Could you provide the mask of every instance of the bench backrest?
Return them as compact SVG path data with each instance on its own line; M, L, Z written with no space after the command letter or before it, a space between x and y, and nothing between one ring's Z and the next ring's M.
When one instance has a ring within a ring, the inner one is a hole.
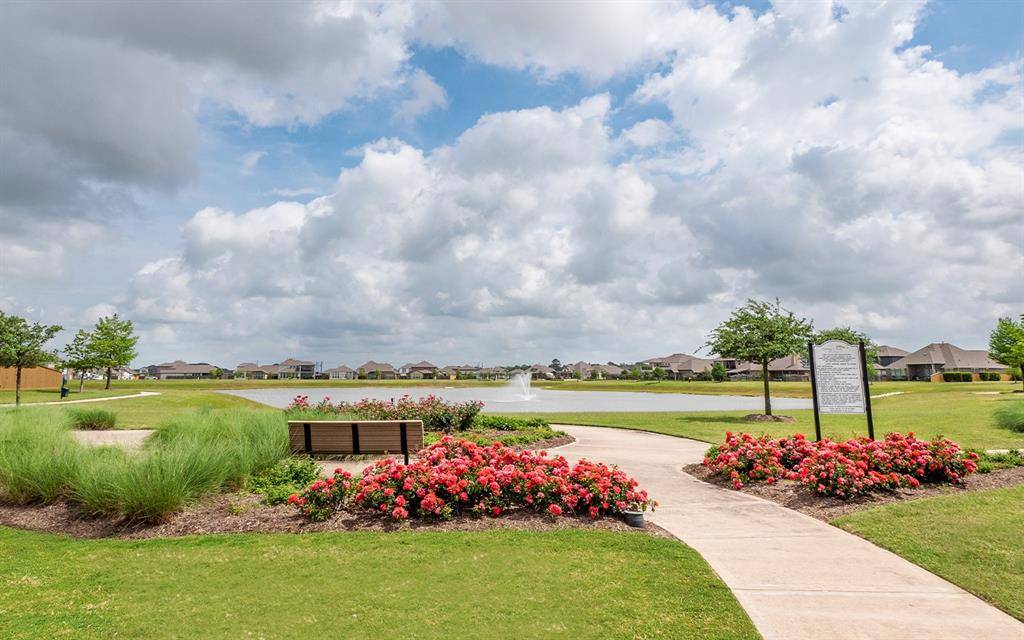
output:
M325 453L350 454L380 454L401 453L407 455L423 448L424 444L423 422L419 420L385 421L288 421L291 452L312 454Z

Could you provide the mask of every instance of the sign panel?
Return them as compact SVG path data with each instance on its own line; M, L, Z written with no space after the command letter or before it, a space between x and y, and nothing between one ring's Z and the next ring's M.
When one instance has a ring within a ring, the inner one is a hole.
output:
M861 414L866 412L866 396L862 374L860 347L840 340L831 340L813 347L814 371L819 412L830 414Z

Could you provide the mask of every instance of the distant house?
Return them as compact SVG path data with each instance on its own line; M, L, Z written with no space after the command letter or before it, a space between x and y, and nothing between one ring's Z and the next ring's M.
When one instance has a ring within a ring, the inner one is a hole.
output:
M908 355L908 351L895 347L887 345L879 345L877 349L876 364L882 367L887 367L896 361Z
M278 377L279 365L275 364L263 365L259 365L255 363L242 363L235 368L234 375L235 379L251 379L260 380L275 379Z
M399 368L398 372L401 377L411 379L430 379L435 377L438 371L438 367L427 361L422 361L417 363L408 363Z
M533 379L555 379L555 372L551 367L541 364L535 364L530 367L529 371Z
M278 364L278 377L281 379L311 379L315 378L315 362L300 360L289 358Z
M933 374L948 372L962 372L977 373L988 372L1001 373L1006 370L1006 366L991 360L986 350L966 350L949 343L932 343L903 357L880 369L880 374L887 379L929 380Z
M572 376L585 380L592 379L609 379L620 378L625 373L624 369L612 363L604 364L594 364L581 361L565 367Z
M709 372L715 361L709 359L699 358L690 354L677 353L668 356L651 358L639 363L642 370L649 372L659 368L665 371L667 379L692 379L700 374Z
M395 379L397 374L393 366L388 363L379 363L371 360L358 367L357 371L360 376L369 379Z
M477 378L487 380L500 380L509 378L509 371L504 367L485 367L477 371Z
M323 373L327 374L328 378L332 380L348 380L355 379L357 374L354 370L344 365L342 365L327 370Z
M165 380L174 379L194 379L211 378L218 372L223 373L223 369L214 365L205 362L195 363L190 363L180 360L148 366L141 369L147 377Z
M451 379L453 376L457 379L470 379L477 378L481 367L466 364L464 365L448 365L439 370L441 377Z
M796 354L770 361L768 365L769 380L776 381L810 381L810 375L809 366L802 356ZM736 361L732 369L723 361L726 366L728 376L732 379L761 379L763 373L761 364L741 361Z

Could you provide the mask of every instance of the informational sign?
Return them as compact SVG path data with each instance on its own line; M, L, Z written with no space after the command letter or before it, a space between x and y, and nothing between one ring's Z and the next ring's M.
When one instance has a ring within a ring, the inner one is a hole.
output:
M813 347L814 372L819 412L827 414L862 414L866 412L865 389L862 373L863 366L859 347L840 340L831 340Z

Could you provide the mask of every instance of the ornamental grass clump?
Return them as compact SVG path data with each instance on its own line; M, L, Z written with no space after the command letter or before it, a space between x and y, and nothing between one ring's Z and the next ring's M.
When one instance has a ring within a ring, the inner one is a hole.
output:
M462 515L488 515L496 517L514 510L525 509L554 515L583 514L593 519L608 515L620 515L627 509L643 510L657 505L644 490L638 488L636 480L614 467L586 461L571 466L562 456L550 457L544 452L516 451L497 443L487 446L448 437L420 451L415 461L406 466L394 457L379 461L365 469L361 477L354 480L340 468L332 478L317 482L289 501L313 521L327 519L334 511L344 508L361 509L397 520L414 519L446 520Z
M73 428L83 430L105 430L114 429L116 424L116 414L111 411L103 409L70 409L69 412Z
M68 494L84 457L83 447L72 438L63 415L59 412L40 409L22 409L0 412L0 501L16 504L51 503Z
M809 442L800 433L789 438L773 439L767 436L755 438L749 434L726 434L726 443L710 447L703 464L715 473L726 476L736 490L752 482L773 483L781 479L797 480L820 494L842 498L850 498L867 492L919 487L923 483L960 483L977 470L978 454L965 452L954 442L939 436L929 442L917 439L913 433L906 434L890 433L881 441L860 438L838 443L827 439L817 442Z
M1002 427L1020 433L1024 433L1024 401L1013 400L1013 401L1003 402L996 410L994 415L997 423Z

